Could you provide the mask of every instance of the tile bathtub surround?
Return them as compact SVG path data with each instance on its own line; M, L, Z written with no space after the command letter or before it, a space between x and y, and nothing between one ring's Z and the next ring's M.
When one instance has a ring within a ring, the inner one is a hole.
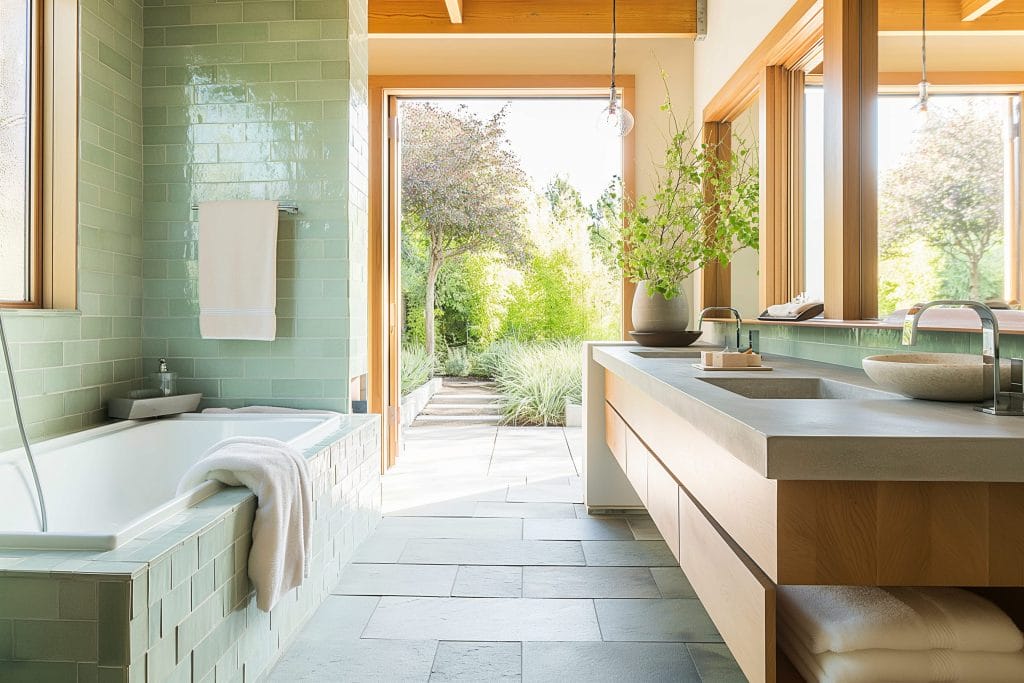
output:
M146 535L107 553L0 551L0 681L153 681L258 680L334 586L359 543L373 532L380 518L379 421L374 415L353 417L353 431L339 433L312 449L310 464L314 488L314 546L310 576L302 587L285 596L269 615L257 610L246 569L256 499L244 488L227 488Z
M103 420L105 399L136 386L143 373L141 356L143 240L142 230L143 172L142 149L142 107L143 5L135 0L82 0L80 7L80 115L78 259L79 312L37 311L3 311L24 415L31 438L41 438L80 429ZM15 427L6 374L0 369L0 452L20 443Z
M364 134L351 132L366 126L366 2L233 2L161 0L147 4L145 12L144 86L145 230L143 354L149 363L163 356L180 375L181 390L204 392L207 406L236 407L256 403L348 410L349 377L365 373L366 317L367 146ZM273 342L201 340L198 328L197 257L198 224L190 206L205 199L293 199L301 208L298 217L282 216L279 232L277 340Z

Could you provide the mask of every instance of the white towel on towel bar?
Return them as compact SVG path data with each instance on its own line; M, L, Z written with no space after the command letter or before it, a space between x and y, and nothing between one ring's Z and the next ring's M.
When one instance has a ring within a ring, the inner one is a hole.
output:
M222 441L209 449L203 457L185 473L178 486L179 494L196 486L206 480L215 480L230 486L247 486L258 499L252 531L252 544L248 560L249 576L256 590L257 608L268 613L285 593L301 584L308 572L312 525L312 494L310 478L305 458L288 444L274 439L255 437L234 437Z
M873 649L906 650L946 649L967 652L1020 652L1024 646L1024 637L1009 617L995 605L977 594L957 588L891 588L836 586L778 586L779 613L784 615L793 632L811 653L844 652Z
M212 339L274 340L276 334L276 280L278 205L276 201L254 201L213 201L199 203L199 282L200 330L202 338Z
M780 647L807 683L959 683L1005 683L1024 680L1024 653L961 652L952 650L928 650L906 651L887 649L872 649L843 653L828 652L815 654L807 650L781 617L778 624L778 639Z

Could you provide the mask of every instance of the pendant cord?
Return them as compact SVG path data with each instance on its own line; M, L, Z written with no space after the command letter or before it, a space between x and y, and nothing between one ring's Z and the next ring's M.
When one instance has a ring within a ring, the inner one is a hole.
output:
M612 51L611 74L611 87L614 94L616 84L616 69L617 47L617 11L616 0L612 0L613 11L612 16Z
M922 4L921 43L921 55L922 77L922 82L927 82L926 43L926 30L927 26L926 19L926 4L927 0L922 0Z

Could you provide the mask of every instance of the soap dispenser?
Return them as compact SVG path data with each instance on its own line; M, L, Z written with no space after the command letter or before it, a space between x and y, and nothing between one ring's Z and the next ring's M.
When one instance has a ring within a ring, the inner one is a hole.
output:
M153 375L154 383L157 390L164 396L171 396L176 394L176 387L177 373L169 371L166 359L162 358L159 361L159 367L158 372Z

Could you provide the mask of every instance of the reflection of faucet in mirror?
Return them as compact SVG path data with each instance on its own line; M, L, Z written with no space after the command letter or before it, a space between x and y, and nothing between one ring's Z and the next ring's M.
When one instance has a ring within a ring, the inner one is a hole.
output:
M986 371L991 365L991 379L986 381L986 389L990 380L993 396L992 403L977 406L976 410L995 415L1024 415L1024 407L1021 400L1022 394L1017 376L1020 372L1020 363L1015 358L1011 372L1011 392L1001 392L999 333L999 327L994 311L988 306L979 302L960 300L937 300L915 305L908 309L903 324L902 344L910 346L916 344L918 329L922 314L929 308L943 306L953 306L973 309L978 314L982 325L982 358Z
M724 306L712 306L704 309L700 312L697 328L700 331L706 314L712 311L730 311L735 320L735 349L740 351L741 329L741 316L736 308ZM725 343L726 349L730 348L728 343Z

